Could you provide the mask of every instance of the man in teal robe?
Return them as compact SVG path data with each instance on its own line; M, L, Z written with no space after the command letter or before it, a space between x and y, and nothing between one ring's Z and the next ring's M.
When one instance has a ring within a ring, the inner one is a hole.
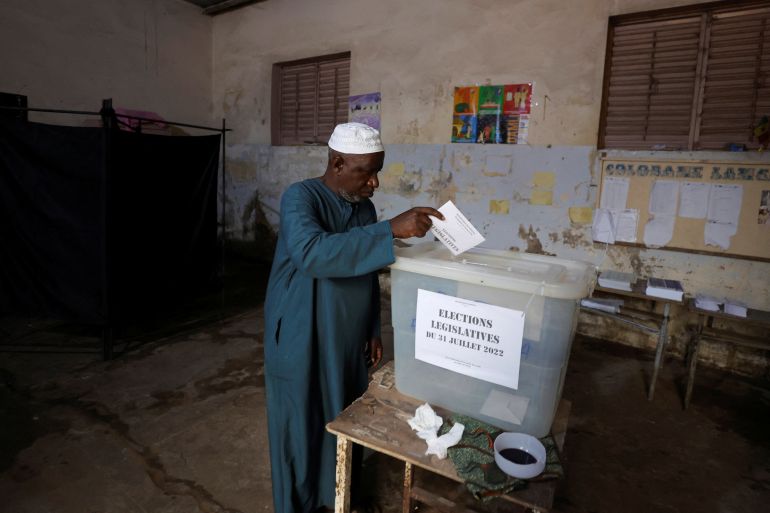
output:
M379 287L376 271L394 262L393 238L424 237L431 224L430 216L444 218L437 210L427 207L416 207L390 220L377 222L375 209L370 199L379 184L377 176L383 165L384 151L377 131L365 125L349 123L337 126L329 141L329 159L324 176L292 184L281 199L280 231L266 296L264 344L269 439L275 513L307 513L334 505L336 438L325 431L325 425L365 391L367 384L367 364L364 354L368 344L370 363L376 365L382 356L379 319Z

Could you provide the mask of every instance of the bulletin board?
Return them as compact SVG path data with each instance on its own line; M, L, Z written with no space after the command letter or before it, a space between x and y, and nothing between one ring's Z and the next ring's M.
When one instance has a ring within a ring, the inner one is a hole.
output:
M627 184L628 190L624 208L628 214L637 216L635 241L613 241L616 244L709 254L764 261L770 261L770 163L757 163L637 160L633 159L608 158L601 160L601 180L597 207L594 219L594 228L599 214L620 206L622 195L616 192ZM664 187L670 191L677 189L676 206L670 240L662 244L649 244L645 242L645 231L650 223L657 223L665 218L649 211L666 207L660 194ZM740 202L732 201L720 203L720 195L728 194L727 201L740 195ZM630 235L632 223L626 222L626 233ZM720 237L714 238L713 233L718 233ZM656 181L664 182L655 186Z

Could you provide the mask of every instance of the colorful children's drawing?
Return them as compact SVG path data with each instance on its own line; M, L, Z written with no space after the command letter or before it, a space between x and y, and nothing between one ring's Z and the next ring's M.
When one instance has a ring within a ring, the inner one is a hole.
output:
M471 114L475 115L477 111L478 99L478 87L474 86L470 86L468 87L456 87L454 93L454 115L463 114Z
M502 123L501 124L501 139L504 144L517 144L518 140L520 116L517 114L504 114Z
M501 138L500 127L501 115L497 114L480 114L478 117L476 142L484 144L495 144L503 142Z
M519 84L456 87L454 91L452 142L472 142L486 144L523 144L527 142L531 104L532 83Z
M481 86L479 89L479 114L500 114L502 110L503 96L503 86Z
M453 115L452 138L452 142L471 143L475 142L476 138L477 118L475 115Z
M479 113L477 127L477 134L476 143L493 144L502 142L500 135L500 124L502 112L503 94L503 86L481 86L479 89Z
M503 112L506 114L529 114L531 107L532 84L509 84L504 86L504 93Z
M378 130L380 129L380 112L381 96L380 92L358 95L349 97L349 121L362 123Z

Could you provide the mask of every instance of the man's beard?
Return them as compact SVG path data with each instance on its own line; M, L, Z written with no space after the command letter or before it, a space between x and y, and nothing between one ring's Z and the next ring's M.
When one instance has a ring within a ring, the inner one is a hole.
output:
M340 190L339 193L342 198L347 201L351 203L357 203L361 201L362 201L363 197L359 195L353 195L345 191Z

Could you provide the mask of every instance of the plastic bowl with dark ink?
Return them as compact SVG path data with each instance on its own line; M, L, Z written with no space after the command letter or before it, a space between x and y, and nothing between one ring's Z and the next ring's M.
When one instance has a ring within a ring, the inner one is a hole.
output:
M500 434L495 440L494 444L495 462L502 471L511 476L522 479L528 479L538 476L544 469L546 461L546 451L542 443L535 437L522 433L505 432Z

